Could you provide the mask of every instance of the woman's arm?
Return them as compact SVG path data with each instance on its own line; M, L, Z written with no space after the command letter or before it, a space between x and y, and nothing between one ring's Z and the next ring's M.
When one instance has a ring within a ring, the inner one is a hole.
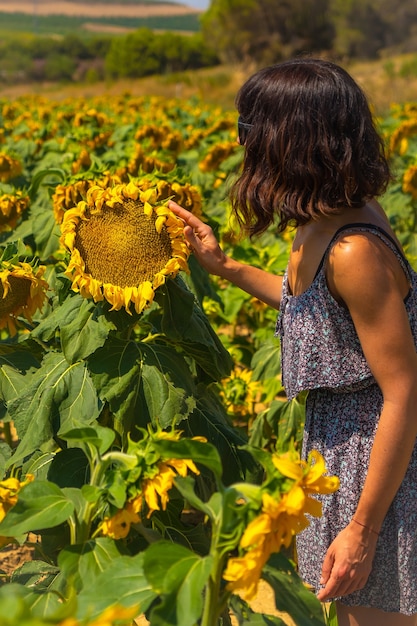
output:
M184 232L185 237L197 260L210 274L218 275L234 284L243 290L274 308L279 309L281 298L282 276L277 276L260 269L234 260L223 252L218 243L211 228L191 213L171 200L168 207L185 222Z
M338 536L329 548L323 565L322 582L325 586L318 595L320 600L325 601L335 596L348 594L364 586L370 573L379 531L390 505L404 478L416 440L417 428L417 354L404 302L409 286L399 262L384 244L374 236L357 235L346 237L336 245L329 259L328 274L329 287L335 297L344 302L350 312L367 361L383 395L383 406L370 458L370 462L366 480L353 520Z

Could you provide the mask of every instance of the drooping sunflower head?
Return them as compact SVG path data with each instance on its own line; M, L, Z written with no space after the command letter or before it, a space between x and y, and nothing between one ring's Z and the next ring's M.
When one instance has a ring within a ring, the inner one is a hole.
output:
M250 415L254 410L255 403L259 401L261 392L261 382L252 379L252 371L248 369L243 369L236 367L228 378L222 380L222 386L220 394L223 398L227 408L230 413L241 417Z
M45 266L34 267L30 264L26 262L10 263L4 260L0 265L0 330L7 327L12 336L16 335L18 322L17 318L21 316L25 317L28 321L32 322L32 317L36 311L41 309L45 301L48 284L42 277L45 271Z
M390 153L398 152L403 155L407 151L408 145L408 139L416 135L417 131L417 118L412 118L403 121L391 134L389 140L389 149Z
M188 271L187 261L189 253L183 234L183 223L168 209L167 204L158 202L156 187L149 187L144 191L139 184L131 182L104 189L98 185L90 188L87 193L87 200L79 202L76 207L66 212L61 227L61 243L72 254L65 274L72 280L72 289L79 292L84 297L92 297L96 302L105 299L112 305L112 310L120 310L123 306L129 314L132 303L136 312L140 313L153 302L155 290L165 282L166 278L176 276L180 270Z
M203 159L199 164L199 167L202 172L209 172L217 170L220 167L221 163L237 150L237 146L236 142L224 142L215 145L211 148Z
M0 153L0 182L7 182L15 178L21 174L22 170L22 166L20 162L16 159L4 153Z
M21 216L28 207L30 202L29 197L24 195L19 190L14 194L10 194L8 193L0 195L0 232L13 229L17 224Z
M415 201L417 198L417 165L410 165L404 174L403 178L402 189L404 193L409 193Z

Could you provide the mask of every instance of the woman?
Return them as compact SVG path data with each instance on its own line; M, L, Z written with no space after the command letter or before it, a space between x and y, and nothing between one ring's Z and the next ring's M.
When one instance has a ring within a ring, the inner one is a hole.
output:
M209 227L173 202L169 207L185 221L185 236L199 262L211 273L223 277L280 311L277 327L281 340L283 381L289 398L308 389L303 455L316 448L324 455L329 473L340 476L340 491L323 498L323 516L315 520L297 539L300 575L314 587L321 602L337 598L338 626L416 626L417 620L417 276L408 264L383 210L375 198L382 194L390 179L389 167L364 94L348 73L333 63L312 59L296 59L259 71L244 84L237 96L241 142L245 149L243 169L231 192L232 207L241 225L252 237L276 223L278 232L295 225L296 233L284 278L238 262L224 254Z

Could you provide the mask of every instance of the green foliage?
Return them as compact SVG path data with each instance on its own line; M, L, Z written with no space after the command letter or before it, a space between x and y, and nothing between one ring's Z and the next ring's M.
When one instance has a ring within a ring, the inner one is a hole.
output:
M4 13L2 17L2 79L6 82L80 80L91 81L108 78L138 77L179 72L217 65L220 59L225 63L267 65L300 54L325 54L337 59L374 59L394 53L413 52L416 48L413 26L417 17L417 9L413 0L295 0L290 3L279 0L212 0L207 11L176 16L164 16L135 19L118 17L107 18L98 16L89 18L99 35L84 30L85 19L81 17L54 15L47 16ZM135 31L125 35L107 35L108 27L116 26ZM416 72L411 63L404 63L399 76L412 77ZM187 30L192 36L182 35Z
M402 63L399 69L399 75L404 78L409 78L409 79L417 77L417 56L413 56L413 57Z
M168 32L156 33L151 29L155 27L151 22L144 24L130 34L116 36L102 35L86 36L79 33L81 24L75 23L71 24L76 18L65 18L63 22L64 29L62 38L36 34L29 37L20 37L10 40L6 37L0 46L3 79L10 83L28 81L74 81L90 70L96 72L97 78L115 78L148 76L154 74L162 74L213 66L218 63L217 54L204 42L201 34L197 32L189 35L177 34L174 27L167 26ZM187 23L182 20L181 25L182 30L186 29ZM129 20L130 31L133 23ZM159 28L163 28L163 24L158 24ZM12 22L10 28L15 29ZM51 31L55 32L52 24Z
M56 14L52 15L36 15L21 13L12 13L1 13L1 23L0 30L1 34L13 31L14 36L24 35L38 37L52 37L57 35L66 36L75 33L86 41L94 37L85 27L86 17L81 17ZM159 30L200 32L199 15L193 12L183 15L159 16L144 18L118 17L90 16L88 22L94 24L98 34L105 35L109 27L117 27L129 29L144 28Z
M5 578L0 589L0 621L8 626L58 624L71 615L83 626L115 604L148 615L154 623L219 625L229 606L242 624L280 624L280 618L257 614L228 588L222 577L230 555L245 554L239 542L247 526L260 513L263 492L278 498L290 488L290 480L275 473L272 454L297 454L304 421L305 395L288 403L280 379L280 347L274 331L277 313L231 285L209 275L190 257L189 269L156 288L154 303L139 314L115 309L105 300L94 300L73 291L66 270L69 259L59 243L61 218L87 193L84 184L116 178L158 185L172 196L175 183L184 195L176 198L202 216L213 227L225 251L244 262L282 274L288 258L292 234L279 236L271 229L257 241L239 240L231 228L226 188L240 167L243 149L236 143L236 114L210 106L198 99L184 102L153 98L134 98L127 94L114 98L55 103L33 97L0 102L2 125L2 153L19 164L0 185L0 195L27 196L29 204L14 225L0 233L1 262L44 265L48 288L46 304L28 318L19 312L16 335L3 326L0 341L0 393L3 440L0 445L0 470L5 479L36 477L22 487L9 510L1 510L0 535L25 543L28 531L40 536L35 560ZM412 263L417 260L417 129L416 107L412 103L394 107L388 117L378 121L387 141L395 175L382 201ZM320 605L299 581L293 565L282 553L270 556L261 573L273 588L278 609L290 612L297 624L324 624ZM152 481L167 461L181 469L168 485L165 510L160 495L155 495L159 509L142 500L145 481ZM191 461L200 473L191 477ZM138 162L138 144L143 158ZM218 145L228 148L218 154Z
M340 58L376 58L383 51L394 50L398 51L413 51L416 45L412 28L417 15L417 10L413 0L389 2L385 0L336 0L332 2L325 0L301 0L290 3L273 0L212 0L209 8L202 17L202 28L208 43L212 43L221 56L222 60L228 62L238 62L242 59L261 65L269 64L301 53L315 54L325 52Z
M203 41L200 35L185 37L173 33L155 34L149 29L143 28L133 33L113 40L106 58L106 73L113 78L119 78L128 77L132 78L198 68L210 65L215 65L217 57Z
M242 59L252 60L260 64L266 64L276 62L283 58L307 51L314 52L331 48L333 37L333 26L329 17L330 3L326 0L315 0L287 3L265 0L257 2L253 0L213 0L208 10L202 17L202 28L208 42L212 41L226 62L235 62Z
M54 482L36 479L22 486L17 501L0 524L0 533L24 533L34 529L39 533L68 524L71 538L60 550L55 564L51 558L31 561L15 571L10 582L0 589L0 617L8 603L3 599L13 599L13 608L2 623L19 626L23 619L33 620L34 624L60 624L69 615L77 617L82 625L98 618L114 605L119 607L114 619L120 619L120 608L132 608L145 613L152 625L192 626L199 621L203 626L217 625L229 601L241 624L255 624L254 613L222 584L222 576L230 554L236 550L247 523L261 513L262 493L284 494L293 482L279 473L268 460L267 478L262 486L240 483L226 487L221 483L222 467L216 450L211 444L189 439L179 439L177 433L143 432L139 442L130 442L125 452L115 448L111 429L99 428L73 429L62 437L73 445L72 451L83 449L90 471L80 487L58 487ZM204 529L207 539L204 553L196 550L185 525L175 515L175 497L169 500L171 532L176 531L178 541L166 540L162 534L167 518L155 511L151 522L142 505L129 523L130 534L120 531L121 537L97 536L102 527L101 518L116 508L122 513L130 502L147 496L140 489L144 479L149 481L161 460L172 465L176 460L191 459L199 467L205 467L212 471L217 489L206 501L199 498L192 477L176 477L175 485L181 496L207 519L208 525ZM263 575L275 591L277 607L287 612L301 624L324 625L319 603L300 581L291 563L282 555L270 557ZM72 465L64 462L60 464L61 482L71 484ZM146 542L139 550L133 539L136 532ZM280 624L279 620L273 619L264 623ZM185 546L179 540L180 536L187 541Z

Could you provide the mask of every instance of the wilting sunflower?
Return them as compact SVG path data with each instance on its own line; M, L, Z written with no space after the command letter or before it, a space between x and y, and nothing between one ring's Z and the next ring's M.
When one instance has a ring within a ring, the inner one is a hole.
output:
M156 169L162 172L167 173L171 171L175 168L175 161L171 156L167 162L162 160L157 156L158 154L155 150L155 154L148 154L141 145L138 145L129 161L127 168L128 173L132 176L137 176L140 171L151 173ZM122 175L122 172L117 171L118 175Z
M403 155L407 151L408 145L408 138L416 135L417 131L417 119L413 118L404 121L394 130L390 136L389 141L389 147L390 153L397 152Z
M92 297L96 302L105 299L112 305L112 310L120 310L123 306L130 314L130 304L134 304L135 312L140 313L153 302L155 290L164 283L167 277L174 277L181 269L188 271L187 259L190 252L183 238L183 222L169 210L166 203L158 203L156 189L152 187L143 191L138 184L131 182L104 189L97 185L90 188L87 193L87 200L79 202L76 207L66 212L61 227L62 233L61 242L72 254L65 274L72 280L72 289L79 292L84 297Z
M119 539L126 538L130 530L131 524L140 523L141 519L142 495L140 494L128 501L123 509L119 509L113 516L105 518L99 528L99 530L104 536L108 536L114 539Z
M229 558L223 576L227 583L227 589L232 592L239 591L244 599L249 601L255 597L262 570L272 553L279 552L283 546L289 547L293 537L304 529L309 523L306 514L318 517L322 514L321 503L310 495L332 493L339 488L339 478L325 475L326 470L324 459L318 451L312 451L307 462L300 459L295 451L280 455L273 453L272 462L279 474L293 482L287 484L287 491L280 491L269 493L266 489L262 494L262 509L247 525L239 542L239 555Z
M0 182L7 182L15 178L22 173L22 167L21 163L17 160L4 153L0 153Z
M92 161L89 151L83 148L80 153L77 159L73 161L71 168L72 174L76 174L82 171L88 170L91 167Z
M10 333L13 337L17 331L17 318L22 315L31 323L33 314L43 306L46 296L46 292L48 288L48 284L42 277L45 271L45 266L34 267L30 264L26 262L20 262L15 264L4 261L0 265L0 329L8 327Z
M4 194L0 196L0 231L10 230L14 228L22 214L28 207L30 201L28 196L23 196L21 192L17 190L16 194Z
M225 142L223 143L217 144L213 147L212 147L204 158L199 164L199 167L202 172L208 172L217 170L220 167L221 163L234 153L237 149L237 142Z
M148 519L155 511L166 510L169 500L169 492L173 488L175 479L179 476L186 477L190 471L198 476L199 470L191 458L166 458L159 448L160 441L180 442L182 431L176 430L164 431L159 428L155 431L150 427L147 432L143 430L144 438L137 442L130 442L129 451L129 463L135 455L138 463L123 474L123 481L126 487L126 491L129 495L123 506L114 512L114 507L110 506L111 515L107 515L98 526L97 533L116 539L125 539L129 533L132 525L141 523L145 515ZM207 441L205 437L195 436L192 440L203 442Z
M149 509L147 517L150 517L154 511L161 510L166 510L169 499L168 492L172 489L176 476L186 477L188 470L198 475L199 471L192 459L169 459L158 464L157 468L157 472L153 478L149 478L144 481L142 487L144 497Z
M417 198L417 165L411 165L405 172L403 178L402 189L404 193L410 193L415 201Z
M221 381L222 386L220 394L223 398L228 411L233 415L244 417L253 414L256 402L259 402L262 389L261 382L252 379L252 370L246 369L242 369L237 367L231 372L231 376Z

